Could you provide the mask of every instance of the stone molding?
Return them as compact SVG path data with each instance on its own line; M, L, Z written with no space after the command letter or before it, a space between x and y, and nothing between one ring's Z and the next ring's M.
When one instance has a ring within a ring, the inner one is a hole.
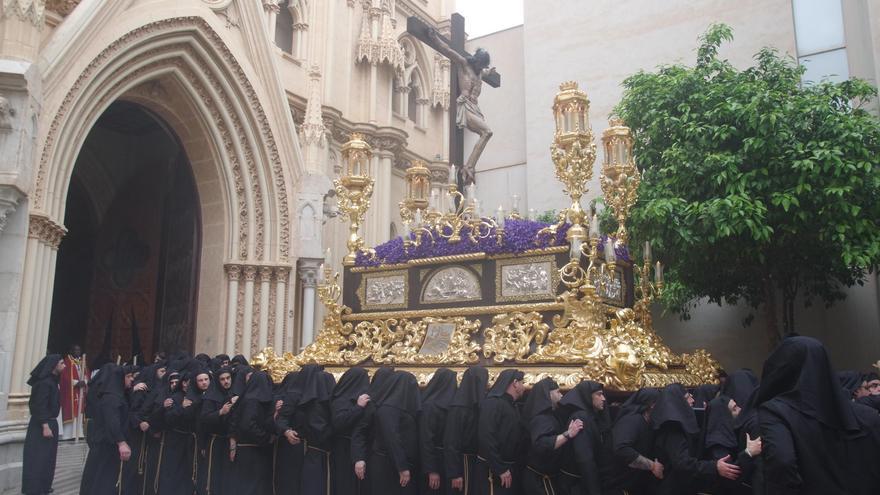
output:
M56 162L65 162L65 158L56 155L55 147L63 128L70 124L69 114L81 95L91 84L96 74L131 47L143 43L145 39L161 37L165 33L194 27L230 70L230 74L241 91L259 133L258 140L265 150L270 176L265 178L275 189L274 205L278 216L278 258L283 262L290 258L291 238L287 186L277 144L267 117L255 90L244 71L220 36L201 17L178 17L156 21L139 27L123 35L104 49L86 66L68 91L49 126L37 170L34 197L34 208L41 211L59 209L59 205L48 205L49 200L46 196L49 179L58 172ZM251 213L255 218L255 238L253 242L253 258L265 260L265 252L262 190L258 186L255 156L262 151L253 147L253 143L239 137L246 135L230 96L202 58L195 57L203 74L193 78L193 83L204 76L223 97L221 102L234 118L235 135L225 128L224 144L229 152L235 149L234 141L238 140L243 149L248 173L252 181L251 192L256 198L250 213L244 203L245 187L239 183L234 186L239 196L239 252L235 254L245 259L249 258L248 220ZM163 47L145 52L142 57L155 56L168 48ZM214 101L206 91L199 91L202 101L209 103ZM138 63L129 60L119 71L129 70ZM177 59L177 67L188 67L187 62ZM141 77L147 71L142 67L136 70ZM208 2L219 9L222 2ZM221 120L216 112L214 122ZM126 79L134 79L130 73ZM159 68L158 61L153 69Z
M28 233L28 237L35 239L57 250L63 237L67 233L67 229L53 221L46 216L34 213L30 215Z
M4 17L10 17L14 16L23 21L29 22L34 26L41 29L44 24L45 14L47 6L45 0L3 0L3 8L2 13ZM58 3L62 4L71 2L55 1L54 3Z

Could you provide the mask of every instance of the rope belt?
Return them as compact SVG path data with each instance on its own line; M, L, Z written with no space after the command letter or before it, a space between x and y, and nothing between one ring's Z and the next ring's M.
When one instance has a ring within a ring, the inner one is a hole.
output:
M470 481L469 483L470 475L470 465L475 454L463 454L463 460L464 458L463 467L463 489L464 495L469 495Z
M532 467L527 465L526 468L530 471L536 474L541 477L542 483L544 490L545 495L555 495L555 491L552 482L552 478L548 475L537 470Z
M144 467L145 460L145 456L147 447L146 445L147 441L145 432L142 432L142 438L141 445L138 457L138 475L143 475L145 466Z
M119 465L119 470L116 484L117 492L118 495L121 495L122 491L122 484L123 486L122 479L124 461L120 460Z
M582 476L569 472L565 470L561 469L560 471L562 474L573 478L580 479L582 478Z
M210 495L211 491L212 472L213 458L213 452L214 444L218 436L218 435L212 433L208 448L208 465L207 470L206 491L206 495Z
M194 485L197 484L198 478L198 457L199 453L198 444L198 435L194 432L191 434L193 438L193 455L192 478Z
M165 432L163 432L161 436L160 447L157 465L156 473L154 479L154 492L158 494L159 492L159 479L163 457L165 441Z
M248 447L252 448L261 447L263 446L256 444L243 444L239 443L235 445L238 447Z
M481 456L477 455L477 459L487 464L488 479L489 489L489 495L494 495L494 480L492 472L491 467L488 463L488 461Z
M326 478L325 483L326 495L330 495L331 480L330 461L331 452L309 444L307 440L302 441L306 450L310 449L321 453L325 455L325 466Z

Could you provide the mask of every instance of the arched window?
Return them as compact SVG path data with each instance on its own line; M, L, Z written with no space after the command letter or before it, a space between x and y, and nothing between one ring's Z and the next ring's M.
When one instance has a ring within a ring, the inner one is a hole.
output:
M418 125L420 125L418 118L418 105L417 101L421 91L415 71L409 85L409 90L407 96L408 100L407 107L407 115L408 119L414 122Z
M391 96L392 104L392 111L397 114L401 114L401 103L400 86L397 77L392 77L392 92Z
M293 31L294 20L293 15L289 7L289 0L282 0L279 4L280 10L277 16L275 31L275 43L280 49L289 54L293 54Z

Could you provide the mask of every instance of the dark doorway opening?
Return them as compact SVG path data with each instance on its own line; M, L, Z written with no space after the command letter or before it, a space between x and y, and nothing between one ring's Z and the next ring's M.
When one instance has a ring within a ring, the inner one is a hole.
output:
M104 112L88 135L75 164L67 199L65 221L68 233L62 241L58 252L48 346L53 352L65 352L74 344L80 344L89 357L89 364L93 369L102 359L130 361L137 354L139 363L151 359L156 352L192 351L195 325L201 229L199 202L191 167L176 135L160 118L142 106L127 101L116 101Z

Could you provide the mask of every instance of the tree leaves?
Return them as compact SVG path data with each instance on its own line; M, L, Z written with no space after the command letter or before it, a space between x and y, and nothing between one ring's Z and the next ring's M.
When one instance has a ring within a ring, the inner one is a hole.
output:
M841 287L860 283L865 274L878 268L880 257L880 122L861 106L877 94L869 83L855 79L839 83L801 84L804 67L768 47L755 54L755 65L740 71L717 55L722 43L732 40L732 31L725 25L712 25L702 37L695 66L666 65L653 72L640 71L623 81L624 95L616 111L632 129L635 140L634 152L643 175L639 200L632 213L629 227L634 236L652 240L666 265L670 283L663 300L669 308L686 313L695 299L705 297L715 303L743 300L756 307L766 301L766 281L770 281L787 296L801 292L808 302L815 296L830 304L842 297Z

